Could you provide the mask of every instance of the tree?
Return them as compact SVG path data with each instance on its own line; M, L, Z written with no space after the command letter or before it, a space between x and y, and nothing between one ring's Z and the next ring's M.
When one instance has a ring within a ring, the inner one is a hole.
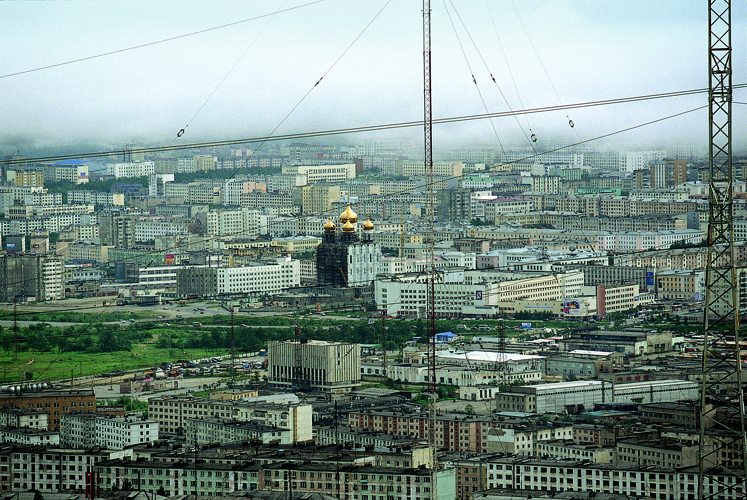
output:
M464 408L464 413L468 415L475 415L475 411L473 406L471 404L467 404Z

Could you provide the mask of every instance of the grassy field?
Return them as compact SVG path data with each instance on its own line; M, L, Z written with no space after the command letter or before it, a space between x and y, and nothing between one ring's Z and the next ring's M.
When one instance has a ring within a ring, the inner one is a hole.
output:
M155 347L149 344L135 344L132 352L92 353L77 352L51 353L21 353L18 360L13 360L12 353L3 353L0 357L2 368L2 382L24 380L24 371L31 372L33 381L69 379L73 370L74 377L99 375L106 372L156 366L165 361L175 361L179 359L193 359L228 354L229 349L189 349L181 350Z

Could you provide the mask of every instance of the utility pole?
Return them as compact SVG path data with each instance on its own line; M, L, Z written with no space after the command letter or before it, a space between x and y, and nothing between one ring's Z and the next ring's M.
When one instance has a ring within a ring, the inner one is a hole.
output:
M747 498L747 440L739 326L739 305L737 274L735 269L732 146L732 77L731 0L709 0L709 136L709 201L708 256L706 267L706 281L701 384L698 500L724 497ZM734 483L723 482L724 470L734 474Z

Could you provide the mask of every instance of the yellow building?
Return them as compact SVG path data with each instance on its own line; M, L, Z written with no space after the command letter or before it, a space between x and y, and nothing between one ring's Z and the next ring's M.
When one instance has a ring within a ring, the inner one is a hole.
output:
M270 246L277 251L285 253L303 252L316 249L321 243L322 239L317 237L309 236L298 236L294 237L273 239Z
M341 200L340 186L321 184L316 184L301 187L301 199L302 209L304 213L309 214L329 216L332 209L332 204Z
M7 178L9 182L18 187L44 187L44 173L41 171L7 171Z
M258 397L258 390L233 390L229 391L219 392L209 394L211 400L229 401L238 401L247 398L254 397Z

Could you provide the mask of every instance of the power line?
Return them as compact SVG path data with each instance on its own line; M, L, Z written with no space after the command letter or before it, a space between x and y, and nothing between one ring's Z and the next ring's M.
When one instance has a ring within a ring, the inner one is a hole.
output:
M702 106L636 125L579 142L532 154L505 164L517 163L576 146L636 129L677 117L703 109L708 106ZM197 242L178 244L167 248L156 250L152 250L142 253L140 257L150 255L154 255L154 260L162 253L169 251L173 251L199 243L208 243L229 236L239 236L252 230L250 229L245 230L226 235L218 235L202 239ZM384 195L372 195L358 203L364 203L408 193L409 189L405 189ZM457 180L469 174L463 174L440 179L438 182L453 180ZM311 216L326 216L330 210L310 215ZM35 278L30 280L23 280L12 284L18 284L30 281L35 281ZM426 183L420 187L427 187L432 183ZM128 258L124 258L120 261L127 262ZM110 262L116 263L120 262L115 260Z
M422 127L422 121L406 121L385 124L371 125L295 133L271 136L263 136L173 145L136 148L126 150L133 154L142 154L203 148L213 148L252 143L296 140L300 139L358 133L416 127ZM434 124L444 124L521 115L544 113L590 107L620 104L701 94L707 94L708 88L700 88L660 93L648 94L601 100L580 102L575 104L551 106L481 114L465 115L443 118L433 118ZM6 166L12 166L18 164L105 157L125 154L125 149L99 152L44 156L20 159L8 159L3 161ZM735 89L747 88L747 83L733 85ZM577 143L587 142L593 139Z
M180 35L120 49L98 54L75 59L35 68L2 75L0 75L0 79L8 78L21 75L73 64L139 49L181 39L249 22L282 13L288 12L310 6L326 0L314 0L307 3L237 21Z

